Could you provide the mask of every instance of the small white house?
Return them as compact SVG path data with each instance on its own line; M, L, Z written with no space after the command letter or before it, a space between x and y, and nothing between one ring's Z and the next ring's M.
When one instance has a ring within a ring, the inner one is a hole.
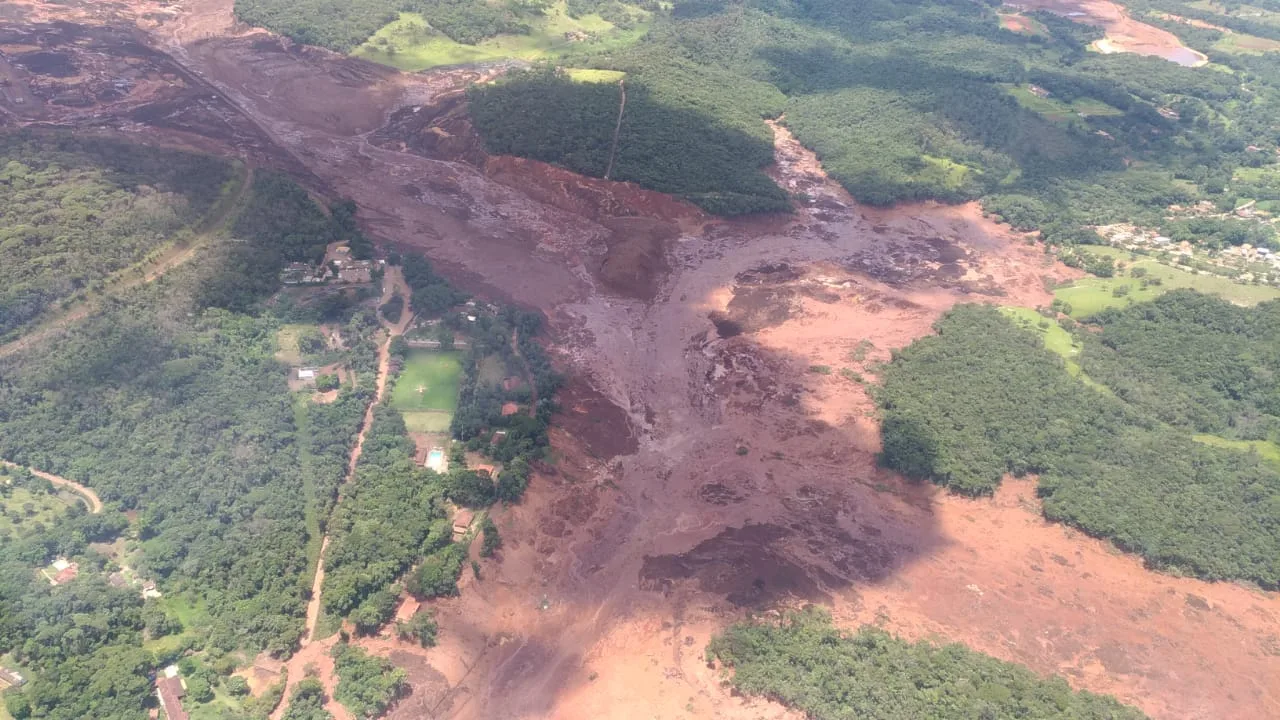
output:
M300 369L298 372L298 380L314 380L316 376L316 373L314 369Z

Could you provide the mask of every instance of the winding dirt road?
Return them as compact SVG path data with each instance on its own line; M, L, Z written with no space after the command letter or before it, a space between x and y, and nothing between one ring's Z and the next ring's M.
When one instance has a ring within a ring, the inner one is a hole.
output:
M29 470L35 476L48 481L58 487L69 489L81 497L92 514L100 513L104 507L101 500L94 490L72 480L46 472L13 463L8 461L0 460L0 464L10 468Z

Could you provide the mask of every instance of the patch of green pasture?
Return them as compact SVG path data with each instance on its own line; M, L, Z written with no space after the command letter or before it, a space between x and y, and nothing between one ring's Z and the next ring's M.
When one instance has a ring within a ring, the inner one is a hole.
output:
M8 497L0 497L0 537L4 536L19 537L30 532L38 522L48 527L71 505L56 494L35 493L24 487L8 488ZM9 479L0 477L0 483ZM28 514L28 504L31 510Z
M1233 440L1209 434L1196 434L1193 439L1198 442L1212 446L1246 452L1256 451L1261 458L1270 462L1280 465L1280 445L1269 441L1255 441Z
M368 41L356 49L353 54L362 58L408 71L417 71L439 66L482 62L508 59L533 60L554 58L571 49L587 47L597 51L608 50L629 45L644 35L648 31L650 13L631 7L635 14L646 18L631 29L623 31L594 13L575 18L569 17L565 0L560 0L547 8L542 17L531 23L531 33L518 35L506 34L490 38L473 45L459 43L433 29L422 15L415 13L401 13L399 18L381 29ZM594 39L587 41L570 40L566 34L585 33Z
M301 365L302 359L299 344L299 339L303 332L316 327L314 325L306 324L285 324L276 332L277 350L275 357L282 362L291 365Z
M1124 115L1124 111L1114 107L1102 101L1092 98L1085 97L1076 99L1071 102L1070 107L1080 114L1087 116L1119 116Z
M1072 334L1060 326L1057 321L1044 317L1034 309L1022 307L1004 306L999 310L1024 329L1039 334L1042 338L1046 348L1063 358L1065 366L1070 375L1078 378L1087 385L1105 393L1112 393L1108 387L1093 380L1084 373L1076 358L1082 350L1082 345L1076 341Z
M1251 35L1233 32L1225 35L1213 45L1213 48L1221 52L1239 54L1259 54L1280 51L1280 41Z
M1078 320L1110 307L1122 308L1133 304L1152 300L1173 289L1187 288L1218 296L1239 305L1253 305L1280 297L1280 289L1272 286L1244 284L1219 275L1204 275L1163 264L1153 258L1141 256L1131 262L1128 252L1120 249L1099 246L1085 248L1086 252L1110 256L1127 264L1123 276L1108 278L1087 277L1055 290L1054 297L1072 305L1071 316ZM1127 276L1130 270L1137 267L1146 268L1148 277L1161 279L1161 284L1142 287L1139 279ZM1115 289L1122 287L1128 287L1128 295L1116 296Z
M414 411L433 410L451 413L456 409L459 384L462 370L461 353L425 350L413 350L408 354L392 394L392 407L402 411Z
M1041 97L1031 92L1028 87L1020 85L1006 86L1006 91L1017 100L1022 107L1037 113L1051 120L1064 121L1074 116L1076 111L1069 105L1053 97Z
M583 83L600 83L615 84L626 78L626 73L622 71L579 68L566 68L565 71L569 78L576 82Z
M157 603L167 615L176 619L182 624L183 632L145 641L142 648L152 653L163 654L176 650L190 637L199 633L209 620L209 615L204 599L186 597L180 594L174 594L146 601Z
M477 378L479 383L490 386L498 386L508 375L508 369L504 360L499 355L488 355L478 363Z
M402 415L407 431L418 433L444 433L449 430L453 416L451 412L437 411L402 411Z
M962 186L972 169L967 166L949 159L922 154L921 158L924 162L924 167L914 175L918 180L926 182L935 182L945 187L954 189Z

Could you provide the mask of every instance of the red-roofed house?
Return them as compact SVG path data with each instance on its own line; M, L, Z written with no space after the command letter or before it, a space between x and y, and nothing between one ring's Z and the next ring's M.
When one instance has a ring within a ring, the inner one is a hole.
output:
M167 719L170 720L189 720L189 716L182 706L181 699L185 694L185 689L179 676L158 678L156 683L158 699Z

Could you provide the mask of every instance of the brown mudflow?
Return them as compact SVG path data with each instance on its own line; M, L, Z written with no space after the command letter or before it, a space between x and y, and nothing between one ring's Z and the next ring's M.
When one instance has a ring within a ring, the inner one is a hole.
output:
M992 500L962 500L904 482L874 466L879 431L864 386L891 348L907 345L956 302L1046 303L1045 281L1071 273L968 207L906 206L884 211L861 208L823 178L819 164L779 129L776 177L782 186L808 198L795 217L718 222L669 197L512 158L487 158L468 124L460 88L492 71L482 67L410 76L281 41L232 23L229 0L189 0L180 7L130 0L52 5L25 0L0 5L6 122L62 125L246 156L254 164L284 168L322 193L354 197L367 227L389 245L424 252L466 289L541 309L551 321L558 363L570 377L552 435L555 461L541 468L521 505L494 511L506 543L497 560L483 562L480 581L464 572L461 597L438 603L441 645L425 652L385 636L362 642L409 670L414 689L389 715L394 718L785 717L784 708L730 696L702 655L710 634L748 613L812 601L830 606L843 625L877 622L906 636L953 640L1136 704L1157 718L1280 717L1280 602L1274 594L1153 574L1132 557L1040 518L1031 481L1012 481ZM128 65L139 80L120 98L95 95ZM13 60L25 52L62 53L57 62L42 55L22 68ZM58 93L74 93L88 104L58 104ZM862 339L873 343L863 360L850 358Z

